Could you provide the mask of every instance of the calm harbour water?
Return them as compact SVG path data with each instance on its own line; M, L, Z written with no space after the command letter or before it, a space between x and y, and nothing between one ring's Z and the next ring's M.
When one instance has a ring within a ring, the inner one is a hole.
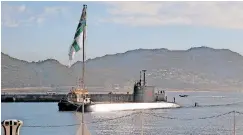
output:
M143 131L144 135L229 135L233 134L233 120L235 114L231 113L220 117L204 118L225 113L236 110L243 113L243 93L237 92L238 93L220 92L187 92L187 93L171 92L167 93L168 100L172 101L173 97L176 97L176 102L182 106L182 108L170 109L144 110L143 117ZM24 122L24 127L21 128L20 135L76 135L79 128L81 127L77 126L49 127L25 127L31 125L32 126L36 125L40 126L53 125L64 125L80 123L82 114L73 112L59 112L58 109L57 103L1 103L1 108L2 112L1 118L2 120L9 119L18 119ZM132 134L135 135L141 134L141 114L139 113L125 117L106 121L109 119L128 115L137 111L121 111L119 112L87 113L85 115L85 122L92 135L128 135ZM243 135L243 114L235 113L236 119L236 135ZM177 96L180 94L188 94L188 97L184 98ZM201 107L192 107L196 101ZM204 119L197 119L202 118Z

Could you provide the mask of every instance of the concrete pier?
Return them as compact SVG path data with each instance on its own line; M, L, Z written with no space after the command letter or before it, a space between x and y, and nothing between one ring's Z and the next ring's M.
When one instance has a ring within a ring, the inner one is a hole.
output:
M59 102L62 98L66 96L66 94L53 94L53 95L42 93L44 94L2 94L1 97L1 102ZM133 101L133 97L132 94L90 94L87 96L90 96L93 102L129 102Z

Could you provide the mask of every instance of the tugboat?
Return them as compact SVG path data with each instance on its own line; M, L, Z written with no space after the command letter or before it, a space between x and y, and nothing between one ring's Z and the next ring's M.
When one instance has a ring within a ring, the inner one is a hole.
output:
M81 47L80 48L80 44L82 44L83 55L82 68L83 66L82 75L82 80L78 82L81 82L82 87L78 86L77 88L72 87L72 88L68 94L62 99L58 102L59 111L78 111L87 112L91 111L89 108L92 103L90 97L86 96L88 95L88 91L85 87L84 81L85 65L85 48L84 43L86 36L86 13L87 5L84 5L83 8L81 17L74 37L74 40L70 48L69 57L70 60L72 60L75 53L79 51ZM79 41L81 38L82 42Z
M73 87L71 91L68 93L66 97L59 101L61 102L58 103L59 111L82 111L82 105L84 105L84 112L88 112L91 111L89 107L89 106L93 104L91 100L90 101L90 97L87 97L88 93L88 92L89 91L78 88L75 88Z

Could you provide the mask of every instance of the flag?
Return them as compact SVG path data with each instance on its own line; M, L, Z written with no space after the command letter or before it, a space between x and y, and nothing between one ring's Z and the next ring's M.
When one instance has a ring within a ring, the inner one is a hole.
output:
M82 11L82 14L78 25L76 31L74 38L74 40L69 49L69 60L73 60L75 53L79 51L83 45L83 35L85 40L86 38L86 11L87 7L85 4Z

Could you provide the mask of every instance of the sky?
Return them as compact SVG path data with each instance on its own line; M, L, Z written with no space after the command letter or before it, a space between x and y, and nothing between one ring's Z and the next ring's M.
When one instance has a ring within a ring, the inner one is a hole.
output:
M68 64L68 52L74 36L82 10L83 4L87 4L87 31L86 52L86 59L98 57L108 54L122 53L130 50L142 48L146 49L165 48L172 50L186 50L192 47L196 47L205 46L217 49L230 49L243 55L243 2L76 2L18 2L6 2L1 2L1 51L11 56L22 60L31 61L35 61L44 60L50 58L55 59L66 65ZM75 57L74 62L82 59L81 50Z

